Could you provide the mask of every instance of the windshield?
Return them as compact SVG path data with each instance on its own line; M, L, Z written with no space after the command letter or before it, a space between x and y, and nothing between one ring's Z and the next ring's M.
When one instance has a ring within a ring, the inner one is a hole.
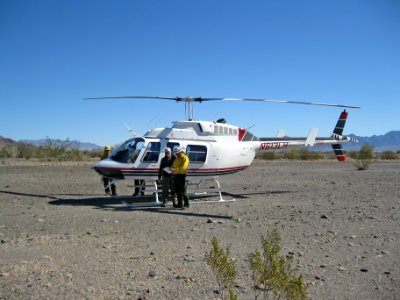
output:
M115 150L112 153L110 157L112 160L123 163L134 163L137 158L140 151L144 144L144 139L139 137L135 138L133 138L125 142Z

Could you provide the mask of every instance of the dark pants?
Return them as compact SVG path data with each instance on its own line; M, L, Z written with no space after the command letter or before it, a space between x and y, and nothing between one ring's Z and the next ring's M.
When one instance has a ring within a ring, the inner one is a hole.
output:
M174 177L172 176L163 176L162 179L162 200L164 204L168 201L169 192L169 190L171 194L171 198L173 202L174 205L175 203L175 197L176 199L175 192Z
M175 173L174 178L175 191L177 195L178 205L180 207L182 207L182 201L183 199L183 204L188 207L189 205L189 200L187 195L186 186L186 174L176 174Z
M116 195L116 188L115 184L111 183L112 179L106 178L108 177L103 177L103 182L105 190L106 195L107 194L110 194L110 185L111 187L111 191L112 195Z

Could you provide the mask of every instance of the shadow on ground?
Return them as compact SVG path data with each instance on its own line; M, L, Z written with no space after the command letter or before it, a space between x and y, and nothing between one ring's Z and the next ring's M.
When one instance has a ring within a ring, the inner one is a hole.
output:
M100 209L114 211L140 211L152 213L159 213L177 215L211 218L218 218L231 219L232 216L201 213L193 211L189 209L182 210L173 208L172 206L162 207L158 206L154 206L154 198L151 196L134 198L130 196L104 197L97 194L35 194L0 190L0 193L19 196L42 198L52 199L48 203L51 205L76 206L91 206L96 209ZM256 192L242 193L236 194L223 192L222 195L230 198L239 199L246 199L256 195L268 195L290 193L289 191L260 191ZM191 205L196 204L196 201L202 201L203 205L208 200L215 200L215 194L211 195L198 195L191 197ZM60 196L79 197L77 198L61 198ZM140 206L131 206L139 203L143 205ZM84 196L86 198L78 198Z

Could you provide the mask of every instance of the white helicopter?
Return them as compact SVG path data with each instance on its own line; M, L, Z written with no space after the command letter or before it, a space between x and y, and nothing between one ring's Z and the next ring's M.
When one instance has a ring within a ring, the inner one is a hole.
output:
M317 128L312 128L307 138L294 138L286 137L283 130L279 130L276 137L260 140L247 129L232 125L226 124L225 119L220 119L216 121L198 121L194 120L193 104L197 102L222 100L220 101L251 101L284 103L352 108L361 108L358 106L296 101L244 98L218 98L184 97L132 96L119 96L115 97L98 97L84 98L85 100L104 99L148 99L171 100L185 103L186 121L173 121L171 128L155 128L149 131L142 136L126 126L134 136L115 149L107 159L97 162L93 168L100 174L114 180L130 179L143 180L152 183L155 200L153 205L161 205L158 199L158 187L157 183L159 166L164 153L163 149L168 147L174 150L178 147L184 148L190 160L187 176L187 180L191 182L198 181L198 188L204 180L212 180L216 183L219 196L219 200L210 202L231 202L235 199L227 200L223 199L218 177L244 170L250 166L258 152L286 149L293 146L303 146L310 147L320 145L331 145L338 160L342 161L346 160L341 144L352 141L357 143L355 139L342 135L348 114L346 110L342 112L331 136L324 138L317 138Z

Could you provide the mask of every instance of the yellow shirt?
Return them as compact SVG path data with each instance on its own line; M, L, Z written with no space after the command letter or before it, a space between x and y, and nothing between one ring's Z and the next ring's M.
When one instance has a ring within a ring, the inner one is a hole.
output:
M103 152L103 153L100 158L100 160L104 160L104 159L108 158L109 154L110 153Z
M174 170L174 174L186 174L188 169L189 163L189 158L184 154L180 155L177 155L177 156L172 166Z

